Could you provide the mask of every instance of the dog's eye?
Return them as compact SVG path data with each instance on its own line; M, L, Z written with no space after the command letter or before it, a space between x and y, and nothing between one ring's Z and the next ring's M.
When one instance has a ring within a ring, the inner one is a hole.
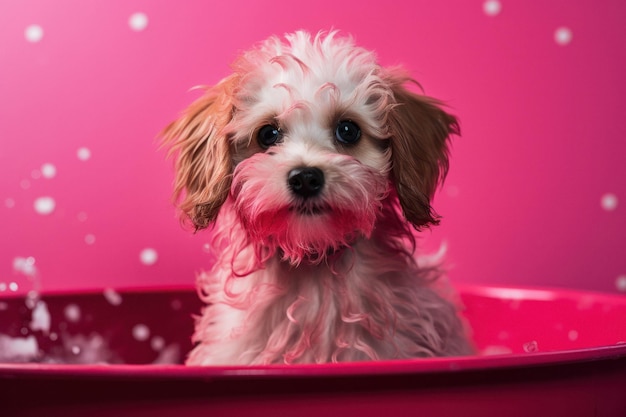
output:
M258 132L257 137L258 143L264 148L268 148L274 145L281 139L282 135L280 129L273 125L268 124L261 127Z
M361 130L357 124L349 120L344 120L339 122L336 128L335 135L337 141L343 144L348 145L355 144L360 138L361 134Z

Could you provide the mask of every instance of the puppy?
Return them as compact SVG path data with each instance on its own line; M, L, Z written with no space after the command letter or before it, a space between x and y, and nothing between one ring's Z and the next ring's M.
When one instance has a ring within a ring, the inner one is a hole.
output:
M353 41L334 32L313 36L301 31L281 38L273 37L241 56L233 65L233 73L211 88L163 131L163 138L175 160L175 196L183 216L198 230L212 226L212 240L217 259L212 270L197 277L198 293L206 305L196 323L193 349L186 362L190 365L317 363L460 355L473 351L454 306L435 289L440 272L436 266L421 266L416 260L414 231L440 222L429 201L448 170L448 139L459 131L456 118L444 111L439 101L409 91L405 85L414 81L401 69L380 67L373 53L354 45Z

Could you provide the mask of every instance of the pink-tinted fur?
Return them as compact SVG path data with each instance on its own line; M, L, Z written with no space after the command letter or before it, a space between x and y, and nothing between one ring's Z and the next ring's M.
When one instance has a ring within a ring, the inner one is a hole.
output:
M286 42L274 37L242 56L234 65L234 74L213 88L163 133L177 159L176 193L184 214L199 229L212 225L213 247L218 258L212 269L199 275L197 282L200 297L207 304L197 321L194 340L197 344L186 361L191 365L296 363L315 363L470 354L472 349L454 303L447 299L439 265L419 265L415 255L414 227L421 228L439 221L428 203L436 185L447 169L447 137L456 131L456 119L441 110L438 101L409 92L401 85L409 79L396 70L385 70L377 65L373 54L332 33L311 38L307 33L288 34ZM286 181L290 171L303 167L314 167L322 171L326 182L318 197L305 199L295 195ZM335 141L333 128L339 120L355 121L363 132L358 144L347 146ZM258 128L269 123L280 127L281 141L266 149L256 143Z

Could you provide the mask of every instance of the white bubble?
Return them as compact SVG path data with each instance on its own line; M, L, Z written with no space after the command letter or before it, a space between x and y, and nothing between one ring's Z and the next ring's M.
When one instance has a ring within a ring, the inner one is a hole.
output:
M570 330L568 333L568 339L573 342L574 341L575 341L578 339L579 335L578 331L574 330Z
M150 334L150 330L149 329L146 325L142 324L138 324L133 327L132 332L134 338L138 341L145 341L149 338Z
M571 30L569 28L565 27L560 27L555 31L554 36L555 42L560 45L565 45L569 44L572 40L573 34Z
M90 159L91 157L91 150L85 147L82 147L77 150L77 155L78 159L82 161L86 161Z
M15 337L15 338L0 334L0 361L5 362L28 362L34 359L37 355L39 348L36 337L32 335L25 338Z
M151 346L153 350L158 351L162 350L164 348L165 344L165 342L163 338L158 336L156 336L151 339Z
M6 200L5 198L5 207L10 208L16 207L15 206L15 200L11 198L7 198Z
M120 305L122 302L122 298L120 294L113 289L112 288L108 288L103 291L103 294L105 298L110 304L115 305Z
M37 213L41 215L47 215L51 214L54 210L56 205L55 200L51 197L41 197L36 199L34 203L34 208Z
M18 284L15 282L10 282L8 285L8 289L13 292L17 292L19 288Z
M34 276L37 272L35 265L35 257L22 258L24 257L16 257L13 261L13 268L15 272L18 272L28 276Z
M74 355L76 355L80 354L81 350L81 348L79 346L75 345L71 347L71 350Z
M128 23L131 29L135 31L141 31L145 30L148 24L148 16L144 13L138 12L131 15L129 19Z
M25 37L28 42L35 43L39 42L43 38L44 32L42 27L36 24L32 24L32 25L27 26L24 32Z
M80 319L81 315L81 311L79 306L75 304L70 304L66 306L64 310L64 314L67 320L71 322L78 322Z
M607 193L602 196L601 201L601 205L604 210L608 211L612 211L616 209L618 205L618 199L616 195L612 193Z
M7 290L7 284L4 282L0 282L0 292L3 292Z
M38 301L33 310L32 313L30 326L31 330L36 331L40 330L46 334L50 331L51 318L45 301Z
M88 245L92 245L95 243L96 239L94 235L92 234L87 234L84 239L85 243Z
M151 265L155 264L158 259L158 254L155 249L149 248L145 248L147 249L142 250L140 254L140 261L145 265Z
M497 0L488 0L483 3L483 10L486 15L490 16L494 16L498 15L501 11L502 5L501 7L501 3Z
M526 353L530 353L537 352L538 350L538 345L537 341L532 341L525 343L523 346L523 348Z
M41 174L42 174L44 178L50 179L55 177L57 172L56 169L55 165L54 165L50 163L46 163L42 165L41 170Z
M626 275L620 275L622 276L618 276L615 282L616 287L618 291L625 292L626 292Z

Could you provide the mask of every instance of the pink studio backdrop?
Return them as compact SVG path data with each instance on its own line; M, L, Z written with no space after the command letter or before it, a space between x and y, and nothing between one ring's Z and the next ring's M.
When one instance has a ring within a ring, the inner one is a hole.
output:
M134 1L5 0L0 3L0 294L34 289L58 290L192 284L195 272L211 264L205 249L208 233L191 234L181 228L170 200L173 167L154 141L159 131L198 95L190 87L214 83L228 74L228 66L238 53L270 35L303 28L314 32L334 27L353 35L359 44L377 51L383 65L406 65L429 94L447 101L461 120L463 137L454 141L450 177L434 202L443 219L441 226L423 234L422 245L429 252L446 243L452 282L566 287L626 292L626 81L625 1L580 1L352 1Z

